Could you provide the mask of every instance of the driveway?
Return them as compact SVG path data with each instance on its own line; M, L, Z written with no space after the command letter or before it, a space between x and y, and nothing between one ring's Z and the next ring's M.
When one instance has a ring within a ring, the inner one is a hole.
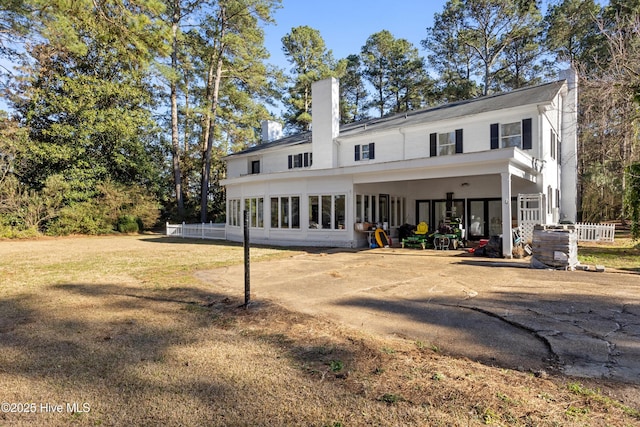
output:
M329 318L371 333L402 337L429 345L444 353L493 365L534 371L559 370L571 376L612 379L640 385L640 275L615 272L553 271L529 269L526 261L478 258L463 252L402 249L330 250L326 252L311 252L280 260L251 263L251 301L272 300L293 310ZM233 266L198 273L198 277L221 291L242 297L244 293L244 266Z

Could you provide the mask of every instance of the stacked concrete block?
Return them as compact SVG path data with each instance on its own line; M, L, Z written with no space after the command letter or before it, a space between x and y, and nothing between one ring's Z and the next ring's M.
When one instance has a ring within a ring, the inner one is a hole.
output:
M532 252L532 258L531 263L533 267L574 270L579 265L578 256L578 236L574 225L561 225L557 226L543 225L536 225L533 231Z

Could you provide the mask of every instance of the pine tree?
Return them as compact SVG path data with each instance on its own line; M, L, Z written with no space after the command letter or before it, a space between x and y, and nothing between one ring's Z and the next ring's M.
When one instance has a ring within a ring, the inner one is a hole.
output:
M428 102L427 96L431 83L426 72L423 58L419 56L418 51L412 44L405 39L397 39L386 29L370 36L361 50L361 57L364 69L364 75L375 90L370 106L376 109L381 117L387 114L400 112L418 108Z
M223 172L215 167L220 163L218 159L227 153L234 145L243 144L256 139L255 129L259 126L259 120L269 118L269 113L263 105L271 100L274 94L265 63L268 53L264 47L264 32L259 24L272 21L271 15L280 0L220 0L206 8L206 18L188 35L195 48L203 86L200 94L201 130L200 140L201 150L200 221L207 222L210 199L215 199L222 189L218 187L211 188L211 179L219 176ZM252 119L250 123L229 119L232 115L236 118L243 117Z
M445 87L451 92L451 86L458 80L464 82L462 93L473 94L473 86L470 82L474 75L481 76L482 95L487 95L490 90L504 86L521 85L524 81L518 74L524 67L538 59L529 45L535 42L535 35L538 31L541 17L535 0L449 0L442 14L436 14L433 28L428 29L428 36L422 43L435 54L429 57L440 63L441 70L446 71L445 78L448 83ZM510 50L511 58L505 56ZM516 66L510 73L509 67ZM514 65L513 59L517 59L518 63Z
M368 117L367 111L368 97L368 93L365 85L363 72L360 57L352 54L343 60L345 70L340 80L341 118L341 123L348 123L365 119Z
M333 70L335 66L332 52L326 48L325 42L319 31L308 26L293 27L290 33L286 34L282 39L284 53L291 65L292 81L288 91L289 95L286 101L289 105L287 116L287 123L296 130L309 130L311 125L311 85L315 82L334 75Z

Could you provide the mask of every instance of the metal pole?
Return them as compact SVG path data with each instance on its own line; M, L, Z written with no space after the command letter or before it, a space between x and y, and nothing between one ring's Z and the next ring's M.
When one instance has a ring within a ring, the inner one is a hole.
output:
M250 300L250 268L249 233L249 214L247 210L243 210L244 241L244 259L245 281L245 300L244 307L247 308L249 304Z

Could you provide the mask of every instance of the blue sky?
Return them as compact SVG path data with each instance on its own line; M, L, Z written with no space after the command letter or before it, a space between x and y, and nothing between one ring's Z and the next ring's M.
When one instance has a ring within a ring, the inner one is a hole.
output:
M284 35L290 32L293 27L307 25L320 31L328 49L332 50L335 59L340 59L352 54L358 54L369 36L382 30L388 30L397 38L405 38L418 48L421 55L426 56L419 42L426 37L426 28L432 25L434 13L442 11L447 0L385 0L282 0L282 6L274 15L276 23L265 27L265 44L271 55L269 62L288 71L292 68L283 54L281 40ZM4 100L0 99L0 109L8 110Z
M335 59L340 59L352 54L358 54L369 36L382 30L389 30L394 37L406 39L419 49L421 56L427 56L420 43L426 36L426 28L432 26L434 13L441 13L447 1L443 0L317 0L282 0L282 8L276 11L275 16L276 24L265 27L266 46L271 55L270 62L289 71L290 66L282 52L281 38L294 27L306 25L318 30L325 42L328 49L332 50Z

